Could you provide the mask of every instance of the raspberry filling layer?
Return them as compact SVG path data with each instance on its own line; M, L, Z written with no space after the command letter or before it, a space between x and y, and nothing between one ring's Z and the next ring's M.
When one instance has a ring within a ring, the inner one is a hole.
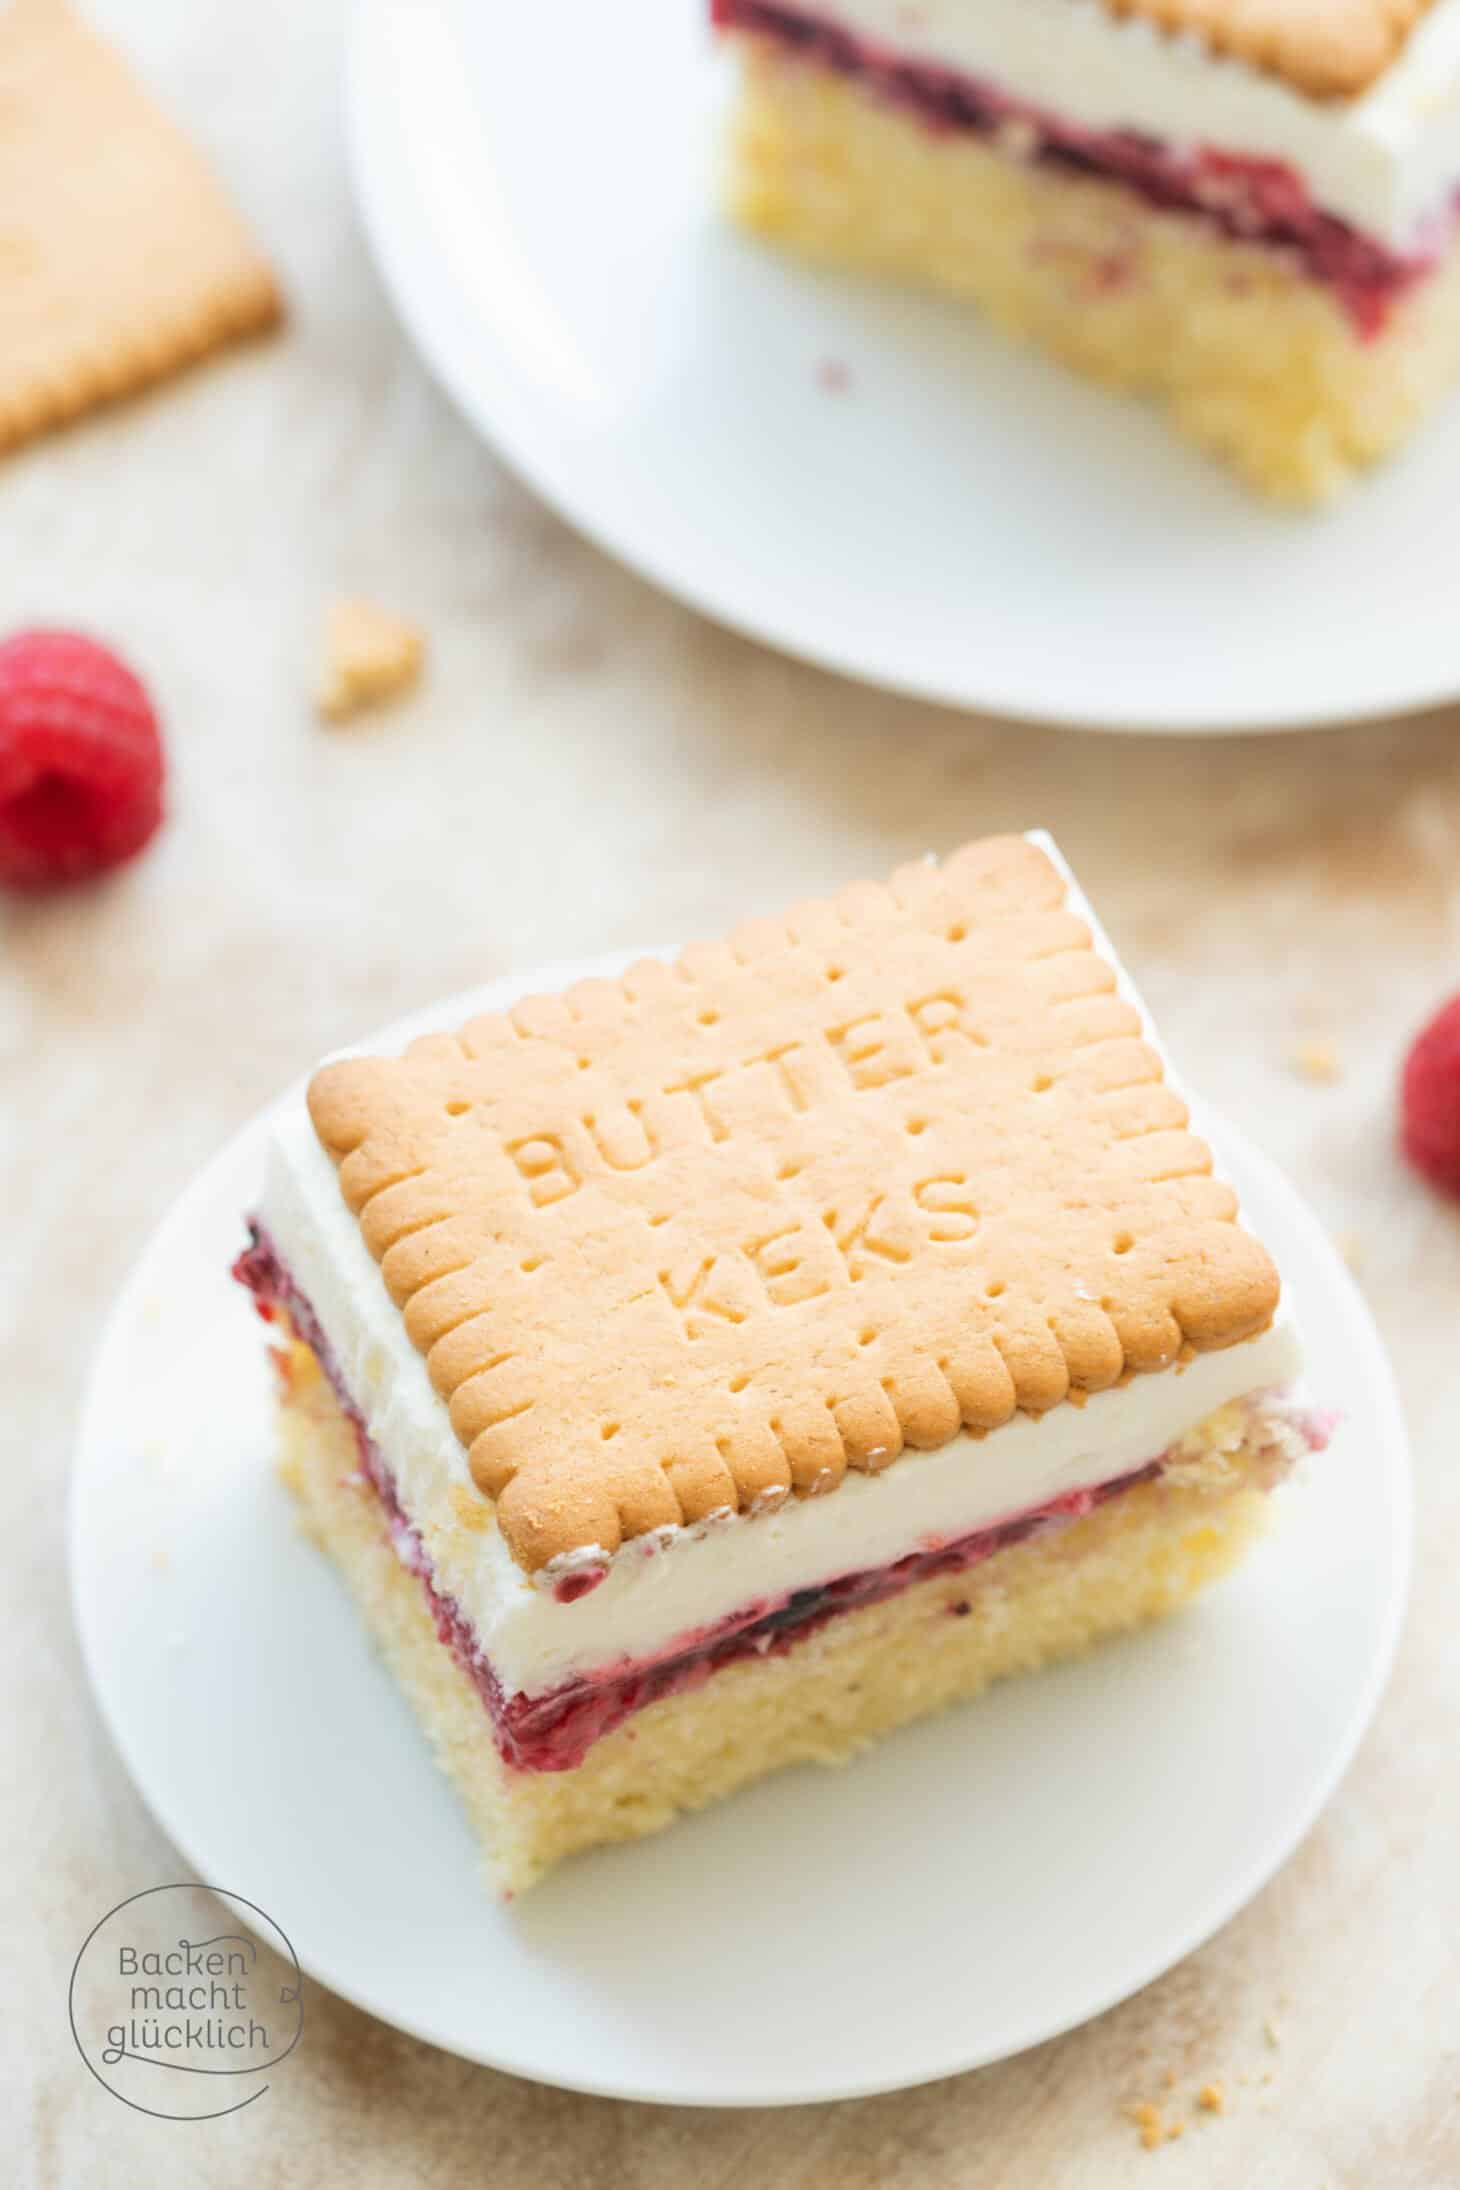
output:
M1154 207L1188 213L1230 238L1281 250L1306 276L1332 291L1361 336L1378 334L1399 297L1436 264L1438 248L1404 256L1316 206L1301 175L1286 163L1201 145L1178 149L1137 130L1084 128L1008 95L993 83L880 47L814 12L768 0L711 0L712 19L719 27L770 37L815 63L862 82L879 96L911 110L936 131L967 131L996 140L1013 154L1035 163L1120 182Z
M1164 1471L1160 1458L1094 1488L1074 1492L953 1541L926 1546L884 1567L844 1574L817 1586L751 1602L724 1620L678 1636L666 1649L647 1659L621 1660L536 1695L505 1692L457 1600L439 1587L419 1535L400 1504L395 1483L344 1383L336 1358L313 1312L265 1232L254 1223L249 1246L235 1262L233 1275L253 1293L260 1314L270 1323L283 1319L314 1353L355 1436L361 1479L376 1494L396 1554L425 1588L438 1635L481 1694L502 1759L521 1771L565 1771L580 1766L596 1741L654 1700L700 1687L718 1668L744 1658L780 1655L839 1614L890 1598L917 1582L970 1570L1004 1549L1070 1523L1123 1492L1154 1480ZM1295 1416L1296 1425L1312 1450L1327 1442L1328 1418ZM967 1613L968 1605L954 1603L952 1613Z

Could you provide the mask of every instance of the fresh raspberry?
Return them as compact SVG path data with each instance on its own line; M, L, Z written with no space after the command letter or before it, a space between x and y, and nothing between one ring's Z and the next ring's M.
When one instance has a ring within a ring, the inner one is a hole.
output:
M163 755L156 718L143 685L115 655L84 636L37 629L16 634L0 646L0 884L27 891L78 881L120 864L141 850L162 820Z
M1429 1181L1451 1195L1460 1196L1460 999L1459 995L1446 1004L1418 1036L1409 1053L1403 1073L1401 1142L1405 1155Z

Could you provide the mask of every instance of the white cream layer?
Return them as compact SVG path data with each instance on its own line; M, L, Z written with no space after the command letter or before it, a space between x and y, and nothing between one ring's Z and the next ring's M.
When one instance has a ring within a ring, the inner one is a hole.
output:
M1175 147L1204 147L1284 161L1301 174L1315 203L1394 248L1420 248L1425 223L1443 214L1460 175L1460 0L1436 0L1394 63L1368 92L1351 101L1317 101L1240 60L1215 56L1197 36L1167 34L1144 18L1115 18L1101 0L807 0L790 0L886 49L987 81L1023 102L1085 127L1138 129Z
M461 1605L506 1692L543 1693L572 1674L650 1655L761 1600L890 1563L915 1550L976 1532L1072 1491L1097 1487L1156 1458L1183 1433L1230 1400L1298 1377L1301 1349L1286 1313L1260 1338L1092 1397L1082 1409L1066 1404L1042 1418L1019 1417L979 1440L962 1435L932 1454L907 1454L878 1476L849 1474L834 1493L757 1515L733 1515L630 1543L610 1563L605 1581L570 1605L559 1604L516 1565L495 1526L478 1532L463 1524L455 1503L471 1485L466 1455L339 1189L335 1167L317 1140L302 1099L293 1100L276 1123L259 1217L321 1325L349 1394L393 1477L401 1505L419 1532L439 1585ZM1142 1012L1147 1038L1159 1047L1148 1013L1072 878L1068 903L1090 926L1126 997ZM1035 831L1034 839L1059 861L1051 839Z

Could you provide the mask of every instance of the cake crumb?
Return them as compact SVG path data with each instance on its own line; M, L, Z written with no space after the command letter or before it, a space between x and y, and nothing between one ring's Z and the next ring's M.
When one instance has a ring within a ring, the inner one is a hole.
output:
M1168 2126L1165 2133L1165 2141L1172 2142L1179 2140L1184 2134L1186 2125L1184 2121L1178 2119Z
M490 1528L492 1517L491 1508L487 1501L460 1484L454 1484L451 1491L452 1504L457 1518L464 1527L475 1532L482 1532Z
M1224 2087L1220 2082L1212 2081L1201 2085L1197 2095L1197 2106L1207 2113L1220 2114L1225 2111L1226 2103Z
M1306 1040L1295 1047L1291 1054L1291 1061L1294 1071L1314 1084L1334 1084L1342 1078L1342 1065L1337 1051L1332 1043L1320 1040Z
M425 638L422 629L360 597L337 599L328 615L324 672L315 698L319 714L330 722L342 722L367 709L402 696L418 682L424 662Z

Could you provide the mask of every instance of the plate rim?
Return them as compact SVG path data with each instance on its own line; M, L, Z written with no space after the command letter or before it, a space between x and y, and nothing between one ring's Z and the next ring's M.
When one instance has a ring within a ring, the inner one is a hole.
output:
M393 2011L386 1994L351 1980L306 1948L300 1957L305 1977L389 2026L445 2052L533 2082L592 2096L658 2105L748 2108L830 2103L920 2086L994 2064L1080 2028L1164 1976L1224 1929L1293 1857L1344 1778L1383 1698L1402 1633L1411 1580L1413 1540L1413 1464L1407 1425L1390 1357L1369 1305L1307 1201L1275 1160L1210 1106L1204 1106L1228 1151L1289 1209L1293 1222L1308 1233L1364 1333L1376 1419L1382 1420L1387 1552L1381 1631L1363 1682L1350 1700L1342 1740L1284 1830L1179 1937L1070 2013L1021 2030L992 2049L952 2047L932 2064L882 2079L863 2077L812 2090L788 2087L771 2091L636 2085L554 2070L534 2054L466 2045L458 2034ZM120 1710L114 1712L102 1671L101 1616L85 1597L85 1489L93 1452L105 1447L105 1401L142 1300L149 1296L148 1272L170 1235L262 1138L269 1121L307 1082L305 1072L249 1116L184 1184L145 1238L111 1304L90 1357L65 1500L70 1609L92 1700L140 1801L200 1881L212 1884L188 1833L179 1828L170 1789L158 1789L140 1765ZM524 969L428 1004L345 1046L377 1050L397 1045L453 1014L500 1007L543 986L620 973L633 959L663 952L656 946Z
M1116 714L1095 704L1043 710L1021 694L992 686L980 693L882 662L858 649L855 619L840 646L805 632L770 608L754 614L693 573L687 574L636 531L631 520L573 492L570 479L554 470L542 442L521 431L500 386L489 397L483 377L468 368L460 338L451 335L418 267L420 235L392 204L381 171L389 164L378 155L391 136L406 146L405 101L376 95L393 19L429 10L445 23L461 0L358 0L352 18L342 86L344 140L354 199L374 265L411 346L458 413L508 470L565 524L610 559L722 629L811 667L905 699L1024 727L1118 736L1272 735L1340 729L1421 715L1460 699L1460 655L1447 675L1387 677L1384 691L1316 706L1298 702L1235 715L1204 710L1199 693L1178 713L1124 704Z

